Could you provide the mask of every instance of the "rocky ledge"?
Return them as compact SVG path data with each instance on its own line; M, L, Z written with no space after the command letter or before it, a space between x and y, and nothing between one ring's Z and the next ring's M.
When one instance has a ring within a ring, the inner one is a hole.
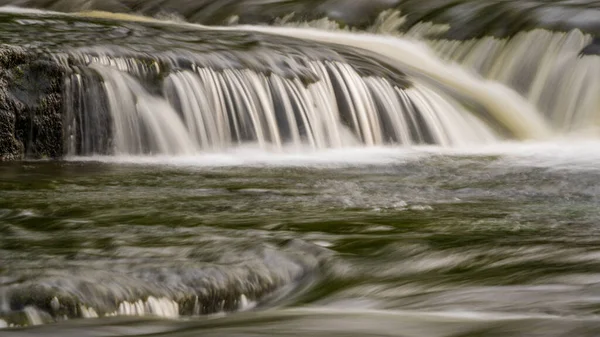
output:
M20 159L25 157L34 159L51 158L57 158L63 155L62 118L62 81L66 70L48 58L23 48L4 45L0 47L0 161Z

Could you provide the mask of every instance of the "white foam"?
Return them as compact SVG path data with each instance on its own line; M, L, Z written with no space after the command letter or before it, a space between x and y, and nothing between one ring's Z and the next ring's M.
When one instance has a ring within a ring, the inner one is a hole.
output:
M242 294L238 303L238 311L246 311L252 309L256 306L256 302L248 300L246 296L243 294Z
M430 152L454 156L498 156L502 158L502 163L506 165L514 165L531 167L556 168L574 170L596 170L600 169L600 140L578 140L565 138L557 140L544 142L508 142L485 146L477 147L469 147L450 149L444 149L440 151L432 151Z
M24 217L35 217L36 215L33 211L29 210L23 210L17 215Z
M490 145L449 148L433 146L405 147L370 147L335 149L312 151L287 151L271 152L254 148L240 148L218 153L205 153L192 156L109 156L71 157L67 160L76 161L99 162L119 164L148 165L161 165L180 167L230 167L263 166L286 167L337 167L371 165L394 165L424 159L434 156L463 157L485 157L494 156L498 157L497 164L512 166L541 167L574 170L600 170L600 140L576 140L562 139L548 142L507 142Z
M179 316L179 308L178 303L169 299L165 298L159 298L149 297L145 304L146 310L152 314L157 316L164 317L174 318Z
M125 164L158 165L206 167L251 166L333 166L391 164L418 156L423 153L410 148L388 147L350 148L313 151L287 151L271 152L250 147L240 148L218 153L204 153L193 156L107 156L73 157L67 159L73 161L94 161L110 163Z
M135 302L131 302L125 301L120 303L116 312L106 314L105 316L155 316L167 318L175 318L179 317L179 308L178 303L167 298L156 298L151 296L145 301L139 300Z
M85 305L81 305L80 308L81 316L84 318L98 318L99 316L94 308L83 306Z
M318 241L313 241L311 242L319 246L327 248L330 247L332 247L334 244L330 242L321 240L316 240Z

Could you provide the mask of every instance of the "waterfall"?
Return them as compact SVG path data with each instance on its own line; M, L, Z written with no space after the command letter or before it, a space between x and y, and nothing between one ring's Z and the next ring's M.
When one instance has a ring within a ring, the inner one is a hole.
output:
M553 132L536 108L516 92L496 82L488 81L458 66L442 61L423 43L407 38L338 31L333 32L304 28L246 26L209 28L201 25L159 22L174 27L185 27L187 31L234 34L249 33L288 39L285 44L297 47L288 54L274 51L264 54L235 50L225 53L179 53L165 58L159 55L127 55L121 46L117 53L98 48L87 48L67 53L68 58L83 60L66 82L68 107L67 128L69 153L78 155L99 154L191 154L201 151L218 151L248 143L270 150L307 147L315 149L361 146L434 144L444 146L487 143L503 137L522 139L547 137ZM320 46L318 54L306 54L309 49L297 41L311 41ZM393 78L395 73L405 74L405 79Z
M447 63L455 63L468 71L477 73L489 80L504 84L517 92L536 108L540 117L557 134L578 134L597 135L599 123L598 107L600 102L600 60L597 56L598 39L577 29L566 32L555 32L543 29L536 29L520 32L513 36L505 38L487 37L465 40L451 40L437 38L445 35L452 27L447 24L436 24L429 22L410 23L408 18L396 10L389 10L381 13L376 21L366 30L374 34L391 36L404 40L411 40L418 44L425 43ZM292 27L316 28L322 30L344 31L349 32L348 28L340 28L337 23L326 18L305 22L292 22L293 15L277 20L276 24Z
M10 31L10 41L28 46L32 44L65 70L63 101L65 112L62 124L67 153L71 155L193 155L200 152L225 150L249 144L271 151L389 145L396 146L430 145L453 146L487 143L503 139L544 139L562 130L546 120L547 113L540 104L533 104L518 86L509 87L455 63L451 57L443 61L422 39L428 29L440 30L444 28L425 24L413 26L412 36L387 36L370 33L345 31L327 31L303 27L243 26L213 27L120 14L94 12L74 14L37 13L38 21L7 17L9 27L16 24L29 34ZM377 23L380 30L395 30L404 20L393 14ZM48 43L38 41L37 35L49 30ZM65 38L75 31L81 38L74 42ZM546 90L539 90L540 96L553 96ZM71 21L87 23L74 26ZM573 100L572 106L583 103Z
M72 155L110 154L137 155L149 154L188 155L208 151L221 151L251 142L266 150L309 148L316 149L364 146L433 144L451 146L486 143L501 139L540 139L595 124L598 61L594 56L579 55L592 38L577 31L566 33L551 33L541 30L524 33L509 39L488 38L465 41L431 40L428 33L443 31L447 26L422 23L399 35L394 36L342 30L329 31L303 27L277 27L257 26L211 27L193 24L134 18L128 23L154 29L153 34L161 34L163 28L171 34L180 31L193 41L196 34L216 38L221 47L204 49L204 45L178 44L176 48L145 45L142 50L122 45L79 46L53 54L56 61L72 69L65 81L66 115L64 126L68 153ZM405 20L396 11L377 22L371 31L397 31ZM92 17L113 20L117 26L123 18L95 11ZM235 42L219 39L224 36L235 36ZM82 21L86 13L70 15Z
M194 72L186 71L174 73L167 78L166 91L174 93L166 96L179 106L191 137L204 148L222 148L233 141L256 141L261 145L269 144L277 148L287 143L295 145L308 144L314 148L331 148L355 145L359 141L366 145L379 145L390 143L407 145L425 143L448 145L478 140L480 136L487 140L492 139L491 133L478 135L477 130L487 129L449 97L444 97L416 83L410 89L399 89L384 78L374 77L361 78L348 64L334 62L310 62L310 68L318 75L319 81L306 86L297 79L286 79L275 75L267 76L247 70L226 70L220 73L206 68L197 68ZM474 132L463 134L455 132L458 124L465 129L472 128Z
M467 68L477 72L489 79L503 83L515 89L535 105L548 121L560 132L580 132L590 128L599 126L598 106L600 106L600 58L594 55L586 56L580 53L592 40L592 36L585 34L578 30L567 32L552 32L540 29L521 33L510 39L498 39L490 37L466 41L456 41L440 40L429 42L440 55L448 60L457 62Z
M384 36L362 33L353 33L341 31L323 31L311 28L246 26L241 29L294 37L324 43L332 43L364 49L377 51L376 57L395 66L416 77L430 80L445 87L454 93L484 108L494 119L512 132L516 137L521 139L546 137L551 134L551 130L535 108L516 92L494 82L482 80L459 66L443 62L423 43L409 39L390 36Z
M158 62L104 55L85 58L87 62L68 78L65 85L68 105L67 126L69 152L74 155L101 154L150 154L189 155L202 151L216 151L247 143L255 143L264 149L279 150L285 147L322 149L362 145L375 146L387 144L410 145L421 144L456 145L492 141L497 137L482 121L451 95L417 78L406 88L385 77L361 74L350 64L337 61L320 61L307 59L303 61L315 80L309 84L297 77L283 76L275 72L269 74L250 69L218 69L200 64L201 60L190 60L187 68L172 69L160 76ZM158 82L155 89L148 82Z

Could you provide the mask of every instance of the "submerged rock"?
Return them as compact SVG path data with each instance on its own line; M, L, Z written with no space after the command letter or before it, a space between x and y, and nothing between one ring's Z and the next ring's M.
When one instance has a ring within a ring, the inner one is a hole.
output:
M49 60L23 48L4 46L0 50L0 160L10 160L22 158L26 156L30 158L57 158L63 154L62 137L62 80L65 69Z
M90 318L120 316L154 316L170 318L242 311L260 307L267 307L293 300L289 295L300 293L318 277L332 261L334 252L299 239L274 243L256 244L237 241L235 245L225 245L219 241L203 242L189 251L187 257L176 266L171 266L154 259L142 264L136 258L130 261L117 259L122 262L82 269L79 262L65 262L61 270L48 270L32 273L20 273L10 265L7 273L18 273L20 281L8 286L0 285L0 318L8 324L23 326L42 324L77 318ZM122 271L118 265L131 263Z

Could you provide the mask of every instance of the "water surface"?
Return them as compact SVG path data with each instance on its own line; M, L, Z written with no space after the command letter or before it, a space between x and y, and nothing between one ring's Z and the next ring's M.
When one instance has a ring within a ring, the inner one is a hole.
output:
M34 305L42 322L59 322L39 327L2 331L8 336L96 336L160 334L172 336L345 335L416 336L594 336L599 331L600 275L598 229L600 184L596 143L548 143L544 144L507 144L485 149L456 150L383 148L273 154L249 149L186 158L116 157L74 158L66 161L2 163L0 167L0 307L5 321L31 320ZM102 317L125 308L120 302L147 301L151 297L165 302L150 308L177 306L173 316L165 308L164 318ZM79 319L81 307L93 308L100 319ZM58 308L50 302L59 298Z

